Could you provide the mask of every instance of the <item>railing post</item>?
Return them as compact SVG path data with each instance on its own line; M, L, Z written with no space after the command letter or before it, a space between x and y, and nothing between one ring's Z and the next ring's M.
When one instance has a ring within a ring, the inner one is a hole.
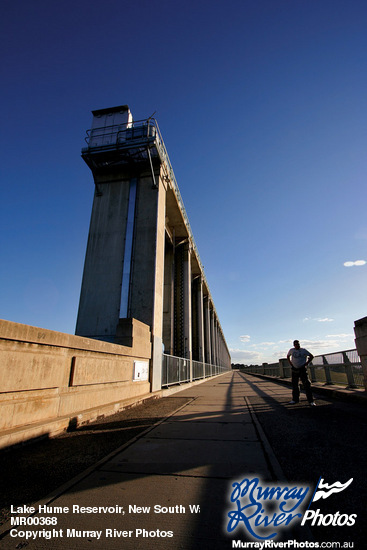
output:
M162 356L162 377L161 384L162 386L166 384L167 384L167 373L166 375L167 368L166 357L163 353Z
M287 359L281 358L283 359L279 359L279 374L281 378L286 378L286 368L289 364Z
M279 376L280 378L284 378L283 360L284 359L279 359Z
M312 362L310 363L309 364L309 369L311 380L313 383L317 381L316 376L315 366L314 366Z
M331 378L330 369L329 365L325 356L323 354L322 358L325 372L326 380L325 386L326 385L333 385L332 379Z
M352 388L356 388L357 387L355 383L353 371L351 363L348 357L346 352L342 352L343 354L343 360L347 378L348 382L348 387Z

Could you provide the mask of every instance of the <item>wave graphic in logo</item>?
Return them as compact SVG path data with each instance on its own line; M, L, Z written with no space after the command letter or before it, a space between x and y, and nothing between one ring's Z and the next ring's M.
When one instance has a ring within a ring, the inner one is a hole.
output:
M344 484L338 481L330 485L324 482L324 481L321 477L315 492L312 502L314 502L320 499L325 499L332 495L332 494L341 492L345 490L352 482L354 478L352 478L345 483Z

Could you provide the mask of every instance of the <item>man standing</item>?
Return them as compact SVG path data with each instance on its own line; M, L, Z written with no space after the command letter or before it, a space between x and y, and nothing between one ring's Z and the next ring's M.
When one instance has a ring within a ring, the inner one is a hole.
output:
M316 405L313 398L310 381L309 380L306 367L312 360L314 356L307 350L300 347L300 342L296 339L293 343L294 347L290 349L287 355L287 358L292 368L292 400L289 404L294 404L299 402L300 391L299 388L299 380L300 378L305 390L308 402L312 406Z

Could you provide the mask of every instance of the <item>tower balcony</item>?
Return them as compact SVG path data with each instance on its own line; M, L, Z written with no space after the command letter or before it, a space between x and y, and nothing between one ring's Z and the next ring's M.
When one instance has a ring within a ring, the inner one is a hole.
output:
M128 121L107 126L95 127L87 131L87 134L85 139L87 146L82 149L82 157L87 164L93 171L100 172L106 170L111 171L112 168L120 169L125 166L127 168L132 167L136 164L140 164L156 162L163 162L166 156L163 141L161 137L157 122L153 118L136 121Z

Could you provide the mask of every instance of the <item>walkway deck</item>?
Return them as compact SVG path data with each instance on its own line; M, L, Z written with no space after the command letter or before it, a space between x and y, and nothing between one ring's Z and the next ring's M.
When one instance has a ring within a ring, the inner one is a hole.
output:
M148 430L134 442L124 446L54 495L38 504L47 504L51 507L123 507L123 513L74 513L48 514L57 517L57 526L27 526L26 530L55 529L59 535L49 540L45 538L28 539L27 550L46 549L168 549L175 548L184 550L232 548L232 540L251 541L242 525L230 534L226 532L228 510L234 509L229 500L232 480L259 477L275 485L287 479L257 417L274 402L287 417L297 415L308 419L309 427L314 424L323 406L330 407L330 402L322 402L320 407L310 408L305 401L297 406L289 406L290 389L279 384L247 376L235 371L182 391L176 395L189 396L191 401L153 428ZM284 539L313 540L310 532L304 527L294 532L286 531ZM8 535L0 542L3 549L19 548L24 538L12 538ZM83 538L67 537L67 530L91 531ZM313 482L317 483L320 475L327 477L327 469L315 472ZM171 513L158 513L157 506L171 507ZM297 444L289 440L289 453L291 457L293 444L299 461ZM299 479L289 479L289 486L300 485ZM347 480L334 478L332 471L328 483ZM284 435L294 438L288 428ZM340 529L334 540L340 540ZM100 540L92 536L100 532ZM344 477L351 477L349 470ZM24 531L24 526L15 528Z

